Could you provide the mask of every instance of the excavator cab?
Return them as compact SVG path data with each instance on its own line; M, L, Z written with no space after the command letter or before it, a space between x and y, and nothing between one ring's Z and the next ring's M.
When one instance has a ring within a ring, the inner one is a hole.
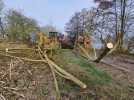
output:
M57 37L58 36L58 32L49 32L49 37Z
M59 32L49 32L49 38L53 41L57 41L58 33Z
M49 32L49 38L51 42L51 47L53 48L57 48L59 46L58 37L58 32Z

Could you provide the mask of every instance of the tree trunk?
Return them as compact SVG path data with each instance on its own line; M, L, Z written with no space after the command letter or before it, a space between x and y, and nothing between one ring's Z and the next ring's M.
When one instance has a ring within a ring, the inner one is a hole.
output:
M116 20L115 24L116 22L115 31L116 36L115 39L117 43L118 41L118 37L117 39L118 35L118 32L119 34L118 29L118 19L117 6L117 1L115 0L115 22Z
M110 50L108 47L106 47L103 52L94 62L99 63L103 57L105 57Z
M1 17L0 19L0 26L3 39L5 35L5 32L2 24Z
M124 35L125 33L124 34L125 24L125 16L126 4L126 0L121 0L121 25L120 32L117 38L118 38L119 44L119 50L122 50L123 42Z

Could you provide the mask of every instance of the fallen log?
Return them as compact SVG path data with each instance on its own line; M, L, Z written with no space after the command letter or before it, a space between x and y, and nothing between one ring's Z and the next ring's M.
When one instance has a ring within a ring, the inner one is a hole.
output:
M52 61L49 59L46 60L53 65L53 68L54 66L56 70L57 70L62 74L67 77L67 79L72 81L78 85L82 88L86 88L87 87L86 84L81 81L72 75L61 68Z
M55 72L55 70L52 65L48 62L47 62L51 70L54 80L55 87L57 95L57 100L60 100L61 96L60 98L60 93L58 83L56 77L54 70ZM45 61L45 60L42 55L40 51L39 52L40 58Z
M73 82L82 88L86 88L87 86L87 85L78 79L77 78L66 71L58 66L56 63L49 59L46 53L44 53L39 47L38 52L40 52L40 58L41 58L40 60L36 60L24 57L21 57L10 55L9 49L7 50L5 50L5 49L1 51L0 49L0 55L3 56L10 58L20 59L25 61L36 62L40 62L47 63L50 67L52 74L54 78L54 82L57 94L57 100L60 100L60 94L58 85L58 81L57 81L55 73L56 73L60 76ZM11 51L14 49L10 49ZM16 93L17 92L13 93L16 94ZM20 96L24 97L21 95L20 95ZM23 48L22 50L24 50Z
M32 62L46 62L43 60L38 60L30 59L25 57L23 58L24 57L13 56L6 53L6 55L4 51L3 54L1 51L0 55L8 57L13 58L19 59Z
M64 76L66 76L64 78L68 77L67 78L67 79L72 81L78 85L82 88L86 88L87 86L87 85L72 75L63 69L61 68L51 60L50 60L46 54L40 49L40 48L39 46L39 51L42 53L45 58L46 61L50 64L60 73Z

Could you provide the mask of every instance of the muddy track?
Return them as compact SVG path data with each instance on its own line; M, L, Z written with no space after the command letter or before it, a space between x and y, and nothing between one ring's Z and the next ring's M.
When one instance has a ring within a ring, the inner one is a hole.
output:
M120 55L116 56L113 57L111 55L110 57L106 57L101 61L102 62L96 65L101 68L111 74L112 77L116 80L121 82L122 83L123 81L123 84L128 84L126 85L130 84L134 84L134 61L133 57L131 57L127 55Z

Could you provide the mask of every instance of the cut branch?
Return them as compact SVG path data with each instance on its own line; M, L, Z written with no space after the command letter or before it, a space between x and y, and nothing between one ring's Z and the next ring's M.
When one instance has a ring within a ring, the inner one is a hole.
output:
M41 51L40 47L39 49L45 58L47 62L53 66L57 71L64 75L69 79L67 80L70 80L77 84L78 85L82 88L86 88L87 86L87 85L72 75L61 68L59 66L49 59L47 55Z

